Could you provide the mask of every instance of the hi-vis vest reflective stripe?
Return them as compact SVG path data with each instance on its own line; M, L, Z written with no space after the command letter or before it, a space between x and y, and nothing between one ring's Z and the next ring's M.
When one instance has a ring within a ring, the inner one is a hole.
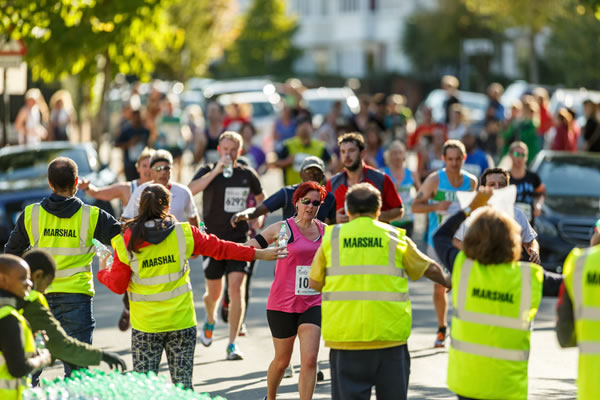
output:
M113 245L116 250L120 260L130 266L132 272L128 292L131 309L131 318L132 326L137 330L148 332L162 332L172 330L185 329L195 325L195 316L192 293L192 287L189 278L189 265L187 259L193 254L194 242L191 226L187 223L176 223L173 230L161 243L140 248L138 253L132 253L127 250L122 234L112 239Z
M18 400L22 398L22 395L29 385L29 381L28 377L16 378L12 376L8 370L5 358L0 351L0 399L7 400ZM14 316L20 323L22 327L23 335L22 339L24 344L24 349L27 357L32 357L35 353L35 342L30 328L24 317L12 306L1 300L14 300L4 298L0 300L0 319L10 315Z
M464 252L460 252L455 261L453 273L453 300L455 309L452 324L448 366L448 385L450 389L461 396L484 399L527 399L527 373L530 344L530 329L541 299L543 278L543 269L534 264L516 262L489 266L485 266L466 258Z
M44 295L41 293L35 290L31 290L25 300L32 302L38 302L43 306L48 309L49 309L49 305Z
M91 264L95 251L91 241L96 227L99 215L99 208L87 205L83 205L71 218L60 218L44 210L38 202L25 208L25 225L30 241L31 248L41 248L46 250L52 255L56 262L57 268L55 279L46 292L50 293L55 292L94 294ZM78 274L82 275L74 277Z
M362 217L345 224L327 227L322 244L327 263L325 271L325 284L322 290L322 327L324 339L329 342L377 342L381 341L400 342L406 341L410 335L411 315L407 276L402 263L402 258L407 246L403 230L394 227L366 217Z
M574 249L565 264L565 285L574 306L575 328L577 343L579 349L578 376L578 399L600 399L600 245L584 250Z

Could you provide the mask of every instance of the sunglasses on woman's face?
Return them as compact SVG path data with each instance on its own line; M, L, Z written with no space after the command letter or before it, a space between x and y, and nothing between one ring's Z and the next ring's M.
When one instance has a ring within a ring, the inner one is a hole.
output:
M312 200L308 198L301 198L300 201L301 204L306 205L312 204L313 206L317 207L321 205L321 202L317 200Z
M515 151L514 150L513 155L514 157L519 158L525 158L527 154L519 152Z
M164 166L157 166L151 168L156 172L169 171L171 170L171 166L167 165L162 165Z

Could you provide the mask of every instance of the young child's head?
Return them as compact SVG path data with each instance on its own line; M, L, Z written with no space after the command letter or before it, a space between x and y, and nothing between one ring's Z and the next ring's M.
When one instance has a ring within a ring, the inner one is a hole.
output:
M0 289L7 291L20 298L26 297L31 289L32 285L29 266L24 260L19 257L12 255L5 254L0 256Z
M26 253L23 258L29 265L31 270L31 279L33 282L33 286L34 290L43 293L52 282L54 280L56 272L56 265L55 261L47 251L39 249L35 249Z

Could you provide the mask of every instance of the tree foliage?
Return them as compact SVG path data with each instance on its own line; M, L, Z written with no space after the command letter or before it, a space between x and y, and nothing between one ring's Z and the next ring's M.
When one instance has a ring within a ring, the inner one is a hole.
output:
M5 0L6 5L0 8L0 29L4 32L8 32L12 38L22 39L28 47L27 59L31 67L34 79L42 78L45 82L63 78L69 75L77 75L82 82L91 82L99 72L110 70L113 75L118 72L126 74L136 74L143 78L149 78L154 66L153 62L160 53L168 47L179 47L183 41L184 31L168 24L167 8L172 1L150 0L132 0L122 1L100 0L75 1L67 0L42 0L38 1L22 0ZM107 64L112 68L106 68Z
M286 14L284 0L253 0L248 10L240 21L240 34L229 49L225 53L224 61L218 68L218 74L225 76L243 76L271 74L279 76L288 74L292 72L294 62L300 55L300 50L293 45L292 39L298 28L298 24L294 18Z
M172 4L168 11L170 24L177 27L186 33L181 48L176 51L164 51L156 68L161 74L184 81L193 76L200 76L205 74L209 62L222 56L224 48L231 44L239 32L235 29L231 29L234 21L235 10L231 0L179 0Z
M563 84L569 87L585 87L596 88L600 87L600 71L597 66L600 59L600 22L593 13L591 9L581 9L572 1L568 8L579 10L572 15L559 17L550 26L552 33L545 47L545 60L554 78L555 83Z
M402 47L410 59L414 70L419 72L423 77L434 77L438 79L441 74L448 73L456 74L459 69L460 63L461 46L464 39L475 38L493 38L493 33L486 25L482 17L472 12L469 12L461 0L438 0L435 9L422 9L418 11L408 19L402 39Z

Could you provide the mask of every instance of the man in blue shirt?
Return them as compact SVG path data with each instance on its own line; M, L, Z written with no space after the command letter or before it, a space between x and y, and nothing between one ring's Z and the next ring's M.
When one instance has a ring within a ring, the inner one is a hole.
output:
M296 210L292 201L292 196L296 189L301 184L296 184L284 187L266 199L259 205L239 212L233 215L231 222L234 228L239 221L254 219L271 212L282 209L284 220L296 214ZM301 163L300 174L302 182L313 181L322 184L325 169L324 162L319 158L315 156L309 156ZM335 197L329 191L325 200L318 211L317 218L323 222L330 224L335 223Z

